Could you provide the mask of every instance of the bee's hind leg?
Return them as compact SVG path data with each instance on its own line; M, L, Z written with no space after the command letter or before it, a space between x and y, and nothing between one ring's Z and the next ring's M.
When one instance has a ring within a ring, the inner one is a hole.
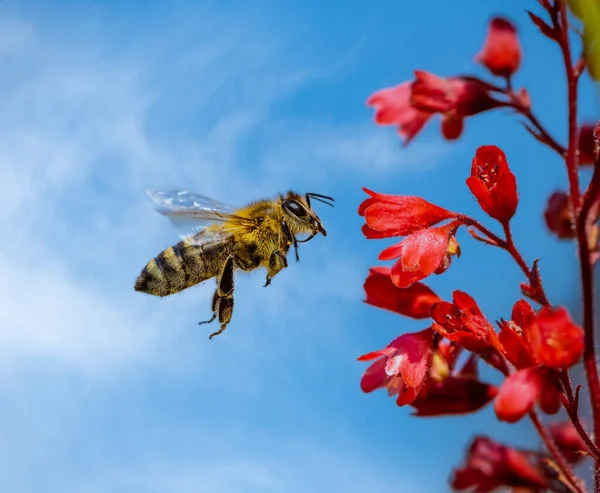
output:
M225 263L218 281L218 286L213 299L213 309L215 313L213 320L218 316L220 325L220 329L214 333L210 334L209 339L211 339L215 336L221 334L226 328L232 317L234 302L233 296L234 286L234 257L232 254Z
M213 295L212 306L213 315L211 319L203 321L198 323L200 325L205 324L209 324L213 322L216 319L218 311L219 299L218 288Z
M263 287L267 286L271 283L271 279L280 271L288 266L287 258L282 252L278 250L274 250L269 259L269 264L267 270L266 284Z

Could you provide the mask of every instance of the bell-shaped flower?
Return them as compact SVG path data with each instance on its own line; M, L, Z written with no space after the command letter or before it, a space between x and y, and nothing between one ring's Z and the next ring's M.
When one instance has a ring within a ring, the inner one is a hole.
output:
M489 145L479 147L472 162L471 175L466 181L469 188L478 201L483 210L492 217L503 223L507 223L516 212L518 201L516 180L514 175L509 168L504 152L496 146Z

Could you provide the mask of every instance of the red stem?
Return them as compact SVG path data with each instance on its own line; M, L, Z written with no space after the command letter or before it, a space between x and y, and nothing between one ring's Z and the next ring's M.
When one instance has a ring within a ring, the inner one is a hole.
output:
M580 493L586 493L587 490L581 479L577 477L573 470L564 457L548 431L541 422L538 415L534 410L529 413L530 418L548 450L555 460L557 465L567 480L568 480L573 491Z
M589 390L593 420L593 441L597 444L600 439L600 382L595 356L593 296L594 292L593 275L585 221L586 217L578 221L578 241L583 297L583 323L585 335L584 363ZM577 113L578 78L572 63L568 32L567 6L562 2L558 3L560 22L554 22L560 33L558 41L562 52L567 75L568 99L568 123L569 135L566 162L571 198L576 217L578 217L581 209L581 195L578 176L578 136ZM600 493L600 459L596 458L594 469L594 489L595 493Z
M529 282L531 275L531 271L515 245L512 235L512 231L508 222L503 225L506 236L506 250L511 254L514 259L518 264L525 274Z
M579 402L578 395L580 387L578 387L577 395L574 393L568 372L565 369L561 374L561 380L566 394L567 402L563 402L563 406L576 429L588 448L594 459L600 458L600 450L591 439L584 427L578 415Z

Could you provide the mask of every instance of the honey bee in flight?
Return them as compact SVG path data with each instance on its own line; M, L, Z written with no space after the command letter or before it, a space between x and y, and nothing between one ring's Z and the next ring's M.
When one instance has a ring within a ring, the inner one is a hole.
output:
M290 247L294 246L296 260L299 260L298 243L307 242L318 234L327 235L319 217L311 208L311 199L333 206L334 198L316 193L307 193L303 196L292 191L279 195L274 199L258 200L236 210L213 199L186 191L162 191L147 188L146 193L159 211L176 223L181 220L196 223L195 233L183 235L180 242L166 249L148 262L136 280L135 290L162 297L174 294L211 278L217 278L217 286L212 302L213 317L199 324L210 323L217 318L221 329L209 335L209 340L224 331L231 319L233 310L234 274L236 269L248 272L263 266L267 271L265 288L276 274L288 266L287 255ZM298 235L309 235L303 239L297 239Z

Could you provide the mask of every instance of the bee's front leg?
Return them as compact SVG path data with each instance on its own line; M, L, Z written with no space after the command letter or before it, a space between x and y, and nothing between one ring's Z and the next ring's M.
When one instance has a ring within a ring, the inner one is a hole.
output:
M290 245L294 245L296 260L299 261L298 246L298 241L292 233L288 225L285 220L282 220L281 225L281 229L284 236L285 242L285 249L286 253Z
M267 286L271 283L271 279L280 271L288 266L287 258L282 252L278 250L274 250L269 259L269 264L267 270L266 284L263 287Z
M234 288L234 256L230 255L224 265L218 280L218 286L213 299L213 305L214 315L212 321L218 316L220 325L220 329L214 333L210 334L209 339L211 339L215 336L221 334L226 328L232 317L234 302L233 296Z

